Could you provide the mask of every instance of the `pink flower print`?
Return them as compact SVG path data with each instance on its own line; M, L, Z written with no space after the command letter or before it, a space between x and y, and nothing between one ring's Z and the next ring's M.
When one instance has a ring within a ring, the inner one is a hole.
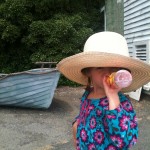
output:
M135 122L137 123L137 117L135 115L133 119L134 121Z
M101 99L100 104L100 105L104 107L104 106L108 106L109 103L107 98L103 99Z
M113 145L109 145L106 149L107 150L116 150L116 149Z
M79 140L76 140L76 150L80 150L79 144Z
M101 131L97 131L94 133L94 137L95 141L99 144L102 144L104 140L104 136L102 132Z
M95 150L95 148L96 148L94 144L89 144L88 146L88 150Z
M106 132L107 131L108 133L109 127L108 129L108 124L106 120L106 117L102 119L102 121Z
M130 126L132 129L137 127L137 117L135 115L133 119L130 123Z
M122 130L127 130L128 129L129 121L129 117L128 117L124 115L123 115L121 119L120 118L120 123L119 124Z
M95 108L94 105L90 105L88 108L88 113L87 114L89 115L91 111Z
M129 112L134 110L133 109L131 103L127 101L124 101L123 103L122 101L122 105L125 110Z
M84 100L83 105L82 103L81 109L82 111L86 110L88 104L87 100Z
M114 145L117 145L118 148L123 148L124 144L123 145L123 140L121 139L122 138L116 135L113 136L111 136L112 141L116 144Z
M137 126L136 122L132 121L130 122L130 126L132 129L136 127Z
M133 119L130 123L130 126L131 128L135 128L137 125L137 117L135 115Z
M102 112L101 110L97 109L96 112L97 115L100 116L101 116Z
M122 109L120 105L116 108L117 112L121 112Z
M110 119L116 119L116 116L114 115L107 115L107 118Z
M80 116L80 124L81 122L84 123L85 122L87 109L88 104L87 100L84 100L83 104L81 105Z
M130 143L129 147L131 148L131 147L137 143L137 138L134 136Z
M94 109L94 105L90 105L89 108L89 110L93 110Z
M90 128L92 129L96 127L96 121L95 117L91 117L90 122Z
M88 136L87 135L86 131L83 129L80 131L80 136L83 142L85 142L86 141Z

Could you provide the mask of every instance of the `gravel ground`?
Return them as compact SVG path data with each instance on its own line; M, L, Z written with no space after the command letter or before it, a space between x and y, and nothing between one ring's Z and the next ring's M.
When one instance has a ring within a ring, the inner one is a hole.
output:
M52 104L49 109L45 110L35 109L28 109L11 107L7 107L1 106L0 109L0 150L74 150L72 140L71 123L74 117L78 114L79 104L79 99L83 92L83 88L80 87L76 88L65 87L61 87L56 89L54 97ZM150 99L148 95L142 94L140 102L134 101L136 100L131 100L136 111L138 119L140 132L139 133L139 140L137 144L132 150L149 150L150 144L149 140L150 138L150 129L149 131L150 123Z

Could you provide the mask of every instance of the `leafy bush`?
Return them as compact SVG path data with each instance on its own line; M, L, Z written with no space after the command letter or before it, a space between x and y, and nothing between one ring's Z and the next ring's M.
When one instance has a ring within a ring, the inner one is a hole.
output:
M99 11L100 5L104 5L98 1L82 0L78 1L66 0L39 0L35 1L29 0L4 0L0 2L0 57L1 65L0 63L1 72L7 73L21 71L32 68L34 62L39 61L55 61L59 62L63 58L73 55L82 51L85 42L88 37L95 32L101 30L99 26L100 19L99 15ZM75 84L62 77L60 80L60 84L65 84L69 85Z

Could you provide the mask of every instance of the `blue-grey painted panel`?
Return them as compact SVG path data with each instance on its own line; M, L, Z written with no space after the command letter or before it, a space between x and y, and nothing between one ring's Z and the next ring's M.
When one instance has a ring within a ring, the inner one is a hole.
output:
M38 69L35 69L23 72L4 75L0 78L0 105L18 106L21 107L40 108L48 108L50 105L52 101L54 93L55 90L60 76L60 74L58 71L58 70L50 68L46 68L40 69L42 68Z

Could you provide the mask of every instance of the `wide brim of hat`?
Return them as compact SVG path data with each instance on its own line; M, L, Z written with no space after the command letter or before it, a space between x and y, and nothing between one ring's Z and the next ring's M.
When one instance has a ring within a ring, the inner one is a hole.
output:
M150 82L150 65L138 59L125 56L117 54L108 53L102 52L83 52L66 58L59 62L57 65L58 70L66 77L71 80L78 83L83 85L87 85L88 81L87 77L81 73L81 71L83 68L92 67L118 67L125 68L130 70L133 78L133 82L132 83L129 87L122 89L122 92L129 92L134 91L149 82Z

